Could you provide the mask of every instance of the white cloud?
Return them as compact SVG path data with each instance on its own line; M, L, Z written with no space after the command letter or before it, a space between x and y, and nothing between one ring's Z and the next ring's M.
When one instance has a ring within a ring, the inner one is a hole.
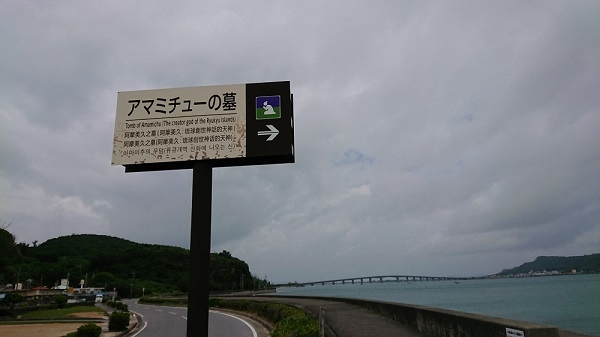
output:
M19 242L30 242L38 240L42 237L50 238L73 233L99 233L110 234L109 224L106 218L106 210L111 206L106 200L93 200L89 202L84 201L80 196L60 196L44 190L39 186L31 184L24 184L14 185L3 183L1 187L2 195L10 197L3 198L0 207L0 213L5 217L14 223L14 228Z
M51 213L62 214L69 216L84 218L97 219L101 219L100 215L96 213L91 205L87 205L78 197L74 196L62 197L54 196L49 204L48 209Z

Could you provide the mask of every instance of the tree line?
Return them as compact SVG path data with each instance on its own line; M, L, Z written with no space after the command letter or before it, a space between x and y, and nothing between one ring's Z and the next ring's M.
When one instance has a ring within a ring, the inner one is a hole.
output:
M59 284L61 279L68 279L71 287L79 287L82 281L86 287L103 287L109 291L116 288L121 297L139 297L143 295L171 293L187 293L189 286L188 282L190 259L189 249L160 245L142 244L111 236L86 234L65 236L52 239L38 245L35 241L31 244L15 243L15 238L6 228L0 228L0 290L10 284L22 283L24 288L43 286L50 288ZM251 274L247 264L226 251L211 254L208 273L210 280L210 291L217 292L263 289L271 286L267 280Z

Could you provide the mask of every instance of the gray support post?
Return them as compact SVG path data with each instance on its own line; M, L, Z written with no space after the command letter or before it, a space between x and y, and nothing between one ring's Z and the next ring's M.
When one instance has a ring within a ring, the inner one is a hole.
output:
M193 167L192 202L191 227L190 250L190 263L188 293L188 304L187 337L193 337L208 336L209 296L209 273L210 261L211 227L212 185L212 165L208 162L196 161Z
M325 322L324 324L325 316L324 318L325 312L325 308L321 306L319 308L319 337L324 337L325 335Z

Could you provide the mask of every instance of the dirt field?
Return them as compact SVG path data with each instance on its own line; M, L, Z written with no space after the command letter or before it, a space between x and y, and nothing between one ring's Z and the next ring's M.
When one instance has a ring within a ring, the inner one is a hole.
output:
M65 335L68 333L76 331L79 326L83 325L83 323L54 323L50 324L34 324L12 325L0 325L0 337L60 337Z
M31 324L9 325L0 325L0 337L62 337L68 333L76 331L80 326L87 323L51 323L49 324ZM76 317L89 318L107 318L101 313L91 312L89 313L81 313L72 315ZM107 322L100 325L106 330Z

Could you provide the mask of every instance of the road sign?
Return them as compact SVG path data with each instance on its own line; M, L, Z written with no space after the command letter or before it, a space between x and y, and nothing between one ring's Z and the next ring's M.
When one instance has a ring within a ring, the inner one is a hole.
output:
M260 83L120 92L118 96L113 145L112 165L124 165L127 172L181 169L193 169L189 284L193 284L188 293L188 309L187 336L208 336L209 280L205 272L210 266L212 175L212 167L286 163L294 163L293 99L290 90L290 82Z
M118 92L113 148L112 165L124 165L127 172L163 170L192 168L195 161L209 161L213 167L285 163L294 163L293 104L289 81L259 83Z

